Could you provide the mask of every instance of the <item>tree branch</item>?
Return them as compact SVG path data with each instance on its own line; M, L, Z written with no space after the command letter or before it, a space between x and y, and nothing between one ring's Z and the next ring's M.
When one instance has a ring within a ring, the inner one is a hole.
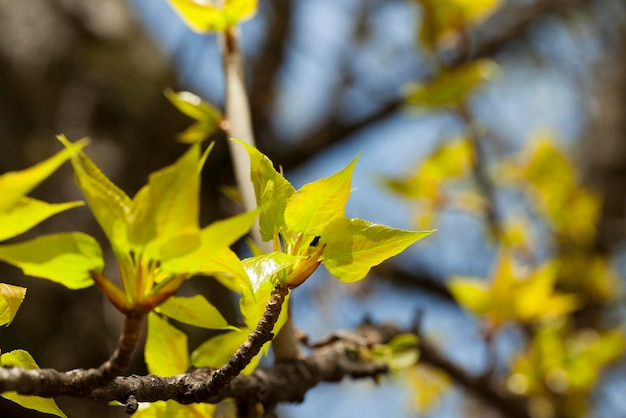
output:
M125 317L124 327L117 346L111 357L98 368L86 369L77 369L65 372L60 372L53 369L34 369L28 370L17 367L6 367L0 368L0 392L13 391L26 395L35 395L45 397L53 397L63 395L69 395L83 397L89 394L96 388L107 384L128 367L139 338L144 316L132 315Z
M17 367L8 367L0 368L0 392L15 391L21 394L54 397L64 395L84 397L102 387L112 381L107 387L116 386L116 381L127 379L134 383L139 378L139 385L150 391L151 386L163 381L174 381L153 376L112 379L126 368L137 343L143 317L130 316L126 318L124 331L117 348L109 360L97 369L78 369L65 372L60 372L53 369L41 369L27 370ZM215 370L204 369L200 372L191 372L191 389L184 391L186 403L197 402L218 398L229 384L250 362L259 352L264 344L271 340L274 336L272 332L290 288L285 283L277 283L273 290L260 322L244 343L222 368ZM120 399L125 403L134 394L135 400L142 401L146 400L132 391ZM198 373L202 373L202 378L197 378ZM160 385L154 390L163 390ZM168 393L177 389L169 388Z
M279 363L270 369L260 369L248 376L236 376L223 391L215 393L200 392L199 388L206 384L206 379L212 376L210 369L198 369L186 374L166 378L149 375L117 378L108 385L93 392L89 398L103 402L114 400L125 402L131 394L139 401L153 402L159 400L172 399L184 404L195 402L217 403L227 398L256 402L270 408L278 403L291 402L302 402L307 391L321 382L337 382L349 376L356 379L373 378L389 372L385 364L374 363L359 356L358 347L352 340L360 340L364 346L386 343L400 332L397 328L389 326L377 326L366 324L353 331L355 337L347 340L340 339L317 350L309 357L284 363Z

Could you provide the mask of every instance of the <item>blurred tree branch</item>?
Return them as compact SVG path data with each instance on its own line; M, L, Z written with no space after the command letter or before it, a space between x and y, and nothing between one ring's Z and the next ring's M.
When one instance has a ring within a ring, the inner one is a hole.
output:
M549 15L569 13L578 8L586 6L590 0L540 0L524 5L512 5L506 6L498 13L469 34L472 40L471 57L476 58L490 57L495 55L512 43L518 40L540 19ZM399 113L404 105L404 100L401 96L381 104L379 108L368 115L354 121L346 122L336 113L332 113L329 119L319 123L320 128L311 132L295 141L296 147L279 147L268 149L267 153L270 158L281 163L286 169L298 166L330 146L348 139L350 135L375 125ZM466 47L460 46L458 50L446 52L446 67L453 68L466 62L467 56L463 52Z

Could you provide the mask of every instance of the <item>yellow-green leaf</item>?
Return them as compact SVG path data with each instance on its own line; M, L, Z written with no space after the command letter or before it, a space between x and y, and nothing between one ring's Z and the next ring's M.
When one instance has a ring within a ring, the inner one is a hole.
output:
M172 376L186 372L189 366L188 360L187 337L183 332L170 325L167 320L161 318L155 313L148 314L148 333L145 346L144 356L149 372L161 376Z
M21 395L14 392L4 392L1 396L14 402L25 408L36 410L40 412L57 416L63 418L68 418L59 408L53 399L45 398L34 396ZM15 366L30 370L39 368L35 361L29 353L23 350L15 350L10 352L5 353L0 356L0 364L3 366Z
M145 406L141 405L138 411L132 416L135 418L213 418L216 406L217 405L202 403L183 405L171 400L166 401L156 401Z
M189 144L203 141L208 138L211 134L217 130L223 118L220 112L213 106L196 95L186 91L177 92L167 89L164 94L174 106L180 111L186 115L196 120L196 122L185 130L185 131L178 135L178 141Z
M249 278L254 293L267 281L274 283L277 281L276 274L291 266L304 257L300 256L292 255L280 252L273 252L264 255L247 258L243 260L244 268Z
M412 244L435 231L407 231L373 223L360 219L341 218L329 224L321 234L320 244L327 245L322 255L323 264L331 274L345 282L350 282L359 280L366 276L370 268L379 264L386 259L398 254Z
M351 192L351 181L354 168L360 156L360 154L342 170L326 178L309 183L300 188L289 200L285 209L285 222L291 231L308 236L320 236L325 227L330 223L345 216L345 207Z
M485 281L480 279L467 277L455 276L448 282L447 286L454 297L462 306L471 311L478 314L481 314L487 311L490 297Z
M0 213L0 241L16 236L30 229L44 220L56 214L75 207L83 205L81 201L53 204L26 197L22 197L19 201L15 203L9 211L5 213Z
M223 5L218 6L219 3L213 1L207 2L200 2L192 0L167 0L173 8L190 29L201 33L211 31L222 31L235 25L240 21L249 18L256 12L257 0L223 0Z
M24 170L12 172L8 172L0 176L0 213L9 211L16 204L26 195L50 175L62 164L70 157L73 151L66 149L56 154L52 157ZM75 149L80 150L89 142L86 140L81 140L73 145Z
M210 257L203 264L203 269L198 271L198 273L213 276L224 286L233 291L240 294L246 291L251 291L251 285L240 259L233 251L228 248L224 249Z
M224 365L237 350L239 347L247 341L248 336L253 330L248 328L244 328L240 330L229 331L212 338L206 341L197 348L191 355L191 362L194 367L207 367L218 368ZM254 370L260 361L261 355L259 354L253 358L251 362L242 372L242 374L249 374Z
M196 295L191 297L171 297L157 308L156 311L178 321L199 327L210 329L237 329L228 324L219 311L201 295Z
M274 230L280 231L285 226L285 209L288 199L296 192L290 182L282 176L274 167L271 161L254 147L238 140L234 141L245 147L249 154L251 162L251 180L254 186L256 199L260 212L259 226L263 241L268 241L273 238Z
M471 62L462 66L440 72L434 79L425 84L412 84L407 87L405 95L407 104L415 107L435 109L459 105L463 103L484 81L492 79L498 68L495 63L486 59Z
M143 252L150 258L164 261L192 251L200 245L200 231L198 221L199 212L200 172L206 154L201 156L199 144L193 144L186 153L172 165L151 174L148 183L138 194L132 203L132 214L129 220L128 241L138 252L147 247Z
M437 43L447 36L466 30L480 23L496 11L502 2L501 0L416 0L422 7L422 24L420 28L420 38L424 46L432 51Z
M26 293L26 288L3 283L0 283L0 325L10 325L23 301Z
M50 280L61 284L71 289L77 289L90 286L94 283L89 272L93 271L102 272L104 264L100 247L96 240L88 235L78 232L40 236L32 240L13 244L0 245L0 260L21 268L25 274Z
M89 158L80 151L80 147L69 142L65 136L59 134L58 138L72 154L71 159L77 183L83 193L94 216L105 233L116 253L124 253L129 250L126 237L127 224L131 209L131 200L126 194L111 182Z

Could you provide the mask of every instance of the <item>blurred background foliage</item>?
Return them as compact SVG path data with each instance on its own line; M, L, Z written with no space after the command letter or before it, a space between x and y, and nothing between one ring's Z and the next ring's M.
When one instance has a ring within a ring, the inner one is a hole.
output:
M362 149L347 214L406 228L439 228L437 233L406 254L381 266L364 282L340 285L321 272L293 296L295 324L314 339L359 323L365 316L406 326L415 324L445 362L424 350L421 361L376 384L367 382L322 386L308 393L305 404L280 408L282 417L407 416L457 417L515 416L490 395L502 392L527 406L532 417L621 417L626 412L624 366L626 344L623 284L626 269L626 6L621 0L338 0L332 1L260 0L257 15L241 27L248 68L251 105L258 147L283 168L296 187L336 171ZM190 142L208 133L218 142L203 173L203 224L236 212L230 161L220 125L223 85L216 37L191 33L163 0L25 0L0 2L0 172L23 169L61 149L54 136L61 131L74 140L87 135L94 139L86 152L131 196L144 183L148 174L172 162L186 147L173 139ZM71 292L53 283L23 277L16 269L0 264L1 281L28 287L27 299L10 327L0 329L1 351L24 348L43 366L64 369L99 365L115 346L122 320L94 288ZM85 207L55 216L16 241L45 232L82 230L104 238ZM67 165L36 190L34 196L54 203L82 198ZM237 322L234 297L211 280L198 278L189 282L189 291L201 291L232 321ZM57 402L70 417L122 417L123 411L83 400L61 399ZM26 417L39 415L0 400L1 416ZM199 107L186 106L191 96L177 96L167 89L192 91L207 101ZM188 328L192 349L208 336ZM132 372L146 373L139 354Z

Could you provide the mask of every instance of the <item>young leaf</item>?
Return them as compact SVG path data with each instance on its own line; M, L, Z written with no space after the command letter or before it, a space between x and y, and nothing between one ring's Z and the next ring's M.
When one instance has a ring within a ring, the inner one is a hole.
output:
M77 232L41 236L29 241L12 244L0 245L0 260L21 268L25 274L50 280L61 284L71 289L76 289L88 287L94 283L90 275L90 271L102 272L104 264L100 247L96 240L88 235Z
M360 219L341 218L329 224L321 233L320 245L325 243L326 247L322 255L322 261L330 273L344 282L351 282L359 280L366 276L370 268L379 264L386 259L398 254L412 244L435 231L423 231L419 232L397 229L373 223Z
M73 151L65 149L52 157L24 170L14 172L10 172L0 175L0 205L0 212L8 212L26 195L50 175L62 164L70 157ZM88 144L88 140L81 140L72 145L78 151Z
M148 314L148 333L144 353L145 360L150 373L162 376L171 376L183 373L188 369L187 335L172 326L166 320L161 318L155 313Z
M250 156L251 164L251 179L254 186L256 199L260 212L259 226L263 241L269 241L273 238L274 230L281 230L285 224L284 214L288 199L295 193L295 190L289 181L276 171L271 161L254 147L247 144L241 141L233 140L246 148Z
M21 395L14 392L3 392L1 396L14 402L25 408L36 410L40 412L57 416L63 418L68 418L59 408L53 399L45 398L34 396ZM39 369L37 364L29 353L23 350L15 350L10 352L5 353L0 356L0 363L3 367L10 366L14 366L21 367L28 370Z
M290 198L285 209L285 222L292 231L307 236L320 236L325 227L333 221L345 217L345 207L351 192L351 181L354 168L360 156L358 156L342 170L326 178L306 184Z
M166 401L159 401L153 402L145 407L140 407L138 411L133 416L133 418L203 418L213 418L216 405L203 403L183 405L171 400Z
M430 50L434 49L437 43L447 36L460 31L466 30L480 23L496 11L502 2L501 0L416 0L422 7L422 24L420 28L420 38L424 46Z
M229 331L209 339L199 346L191 355L191 362L194 367L207 367L218 368L224 365L237 350L240 346L246 342L248 337L252 330L248 328L243 328L240 330ZM256 355L241 374L250 374L256 367L260 361L261 355Z
M3 283L0 283L0 325L10 325L23 301L26 293L26 288Z
M243 260L243 265L252 286L252 290L255 294L264 283L270 281L273 285L277 280L273 277L281 271L293 265L304 257L296 256L279 252L273 252L264 255L248 258Z
M156 312L160 313L178 321L199 327L210 329L237 329L227 323L219 311L201 295L196 295L192 297L171 297L157 308Z
M200 33L211 31L222 31L235 25L240 21L250 17L256 12L257 0L224 0L223 6L219 7L213 2L209 3L205 2L201 3L193 0L167 0L173 8L190 29Z
M485 59L471 62L448 71L443 71L437 75L437 77L426 84L413 84L408 86L406 90L406 104L414 106L435 109L459 105L485 81L491 79L497 71L497 65L491 61Z
M128 240L136 252L143 251L149 258L164 261L192 251L200 245L200 232L198 222L200 181L199 172L204 161L200 154L200 144L193 144L186 153L172 165L151 174L147 185L138 193L137 197L132 203L132 214L129 219Z
M84 195L94 216L103 230L116 253L124 253L128 251L126 236L127 224L131 209L131 200L125 193L112 183L88 157L82 153L77 145L70 143L64 135L56 136L72 154L71 159L77 183Z
M507 321L531 322L540 319L560 316L576 310L580 305L580 301L576 296L559 294L554 291L554 283L556 279L557 267L555 263L548 263L528 274L522 276L515 267L511 253L506 251L501 254L491 285L480 279L457 277L453 278L448 285L451 292L464 307L477 314L486 316L495 328Z
M180 111L186 115L197 121L178 136L178 141L190 144L203 141L216 131L223 119L221 112L195 94L185 91L177 92L167 89L164 94L174 106Z
M0 214L0 241L16 236L32 228L44 220L56 214L75 207L83 205L81 201L53 204L26 197L22 197L18 202L14 204L11 210L6 213Z

